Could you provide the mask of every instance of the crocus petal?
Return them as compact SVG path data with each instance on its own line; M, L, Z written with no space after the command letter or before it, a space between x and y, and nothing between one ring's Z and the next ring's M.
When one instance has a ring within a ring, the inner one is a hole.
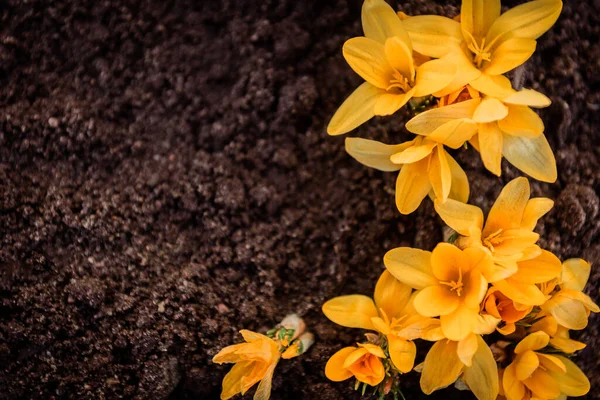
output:
M453 49L459 49L463 39L461 32L460 23L446 17L432 15L412 16L402 22L410 37L414 50L419 53L434 58L440 58L444 56Z
M380 358L386 358L385 354L383 350L380 346L368 343L364 343L366 344L358 344L358 346L365 349L371 354L376 356Z
M479 151L485 167L491 172L497 176L501 176L501 167L503 143L503 136L502 132L498 127L498 123L484 123L479 125L478 137L479 139Z
M411 44L410 39L404 28L400 19L392 7L383 0L365 0L362 7L361 17L363 29L366 37L376 41L383 45L388 37L399 37L411 49Z
M407 80L412 81L415 75L415 68L413 60L412 51L408 45L398 37L391 37L386 40L384 49L387 60L391 67L402 74Z
M515 7L504 13L494 21L487 34L486 39L486 43L491 43L500 37L504 38L513 37L536 39L548 30L557 20L562 8L562 2L558 0L538 0L528 2Z
M432 155L428 173L430 182L436 197L440 199L444 203L447 199L450 192L452 180L452 176L446 153L442 145L438 143L436 151L434 151Z
M463 369L463 364L460 360L457 354L457 342L448 340L440 340L433 345L429 351L425 359L421 376L420 383L422 391L426 394L430 394L439 389L444 388L456 381ZM444 363L439 361L444 359Z
M524 353L529 350L534 351L539 350L547 346L549 342L549 335L542 331L538 331L530 334L520 341L515 348L514 353L519 354Z
M492 333L500 322L501 320L494 317L491 315L487 314L481 315L480 313L477 317L475 328L473 329L473 333L480 335L486 335Z
M395 278L413 288L418 289L422 289L426 287L436 285L437 281L433 276L431 268L431 253L423 250L406 247L400 247L388 251L384 256L383 262L387 269Z
M450 154L446 153L447 158L451 173L451 187L450 191L449 198L461 202L466 203L469 198L470 191L468 179L466 174L462 168L455 160Z
M530 190L529 181L525 178L519 177L506 184L497 198L490 211L487 218L486 225L483 231L483 236L486 237L500 229L506 230L511 229L518 229L526 206L530 196Z
M415 163L404 165L397 177L395 198L397 207L400 212L405 215L409 214L416 210L427 195L431 189L431 184L428 177L428 172L427 168L429 159L425 158Z
M447 95L456 91L475 80L483 73L475 67L472 62L461 49L456 49L451 51L441 59L456 64L456 73L453 80L442 90L434 93L434 96L439 97Z
M393 163L400 164L411 164L423 159L429 155L430 155L434 148L436 147L437 143L429 140L421 142L421 144L414 144L401 152L392 155L390 159Z
M371 39L364 37L356 37L348 40L344 43L343 50L343 55L347 62L354 71L364 79L376 87L382 89L387 89L390 83L390 78L393 74L393 70L387 62L384 47L383 45Z
M561 391L557 381L548 373L540 369L533 372L531 377L523 381L526 387L532 391L533 396L543 399L554 399L560 395Z
M356 160L366 166L377 169L381 171L398 171L402 166L391 162L390 157L394 154L401 152L412 145L412 141L396 145L388 145L377 141L359 138L346 138L345 143L346 151Z
M277 365L276 361L270 365L260 382L253 398L255 400L269 400L271 392L272 384L272 380L275 368Z
M567 371L565 364L557 357L552 355L541 353L536 353L539 360L540 365L541 365L547 370L552 372L561 373L566 373Z
M413 342L399 338L399 337L391 335L387 337L388 341L388 350L393 363L398 370L403 373L407 373L411 371L414 365L414 361L416 356L416 346Z
M473 99L462 102L456 103L446 106L432 109L419 114L407 122L406 125L407 130L413 133L426 136L430 135L444 124L459 119L470 119L480 102L480 99Z
M351 377L353 374L345 368L343 366L345 362L347 357L357 349L354 347L345 347L334 354L328 361L325 368L325 374L328 379L335 382L343 381Z
M334 298L326 302L322 307L322 311L330 320L339 325L352 328L360 328L372 330L374 329L370 318L378 317L378 312L372 299L363 295L348 295Z
M516 365L512 362L504 371L502 379L502 384L505 396L509 400L522 400L525 394L525 387L521 381L517 379L516 374Z
M552 377L557 381L561 393L571 397L577 397L582 396L588 393L590 389L590 382L584 373L572 361L565 357L557 356L557 358L566 366L566 374L553 373L551 372Z
M498 288L501 292L514 301L526 305L534 306L543 304L547 298L536 285L528 284L523 284L517 281L513 280L510 277L504 280L495 281L493 285Z
M559 276L560 275L562 266L560 260L555 255L548 251L542 249L542 254L530 260L522 261L518 263L518 271L511 277L514 279L522 283L533 284L541 283L549 281Z
M544 310L550 313L556 320L559 324L569 329L578 330L584 329L588 323L588 314L584 305L580 302L568 297L560 296L555 296L544 305Z
M541 135L535 138L526 138L509 135L505 135L503 145L503 155L512 165L536 179L542 181L551 183L556 181L557 177L557 173L556 162L552 151L544 135Z
M374 107L374 111L375 115L382 116L391 115L394 113L407 103L413 96L415 92L415 88L414 88L405 93L386 93L379 96L376 101Z
M222 383L222 390L220 398L226 400L243 391L245 387L253 386L260 378L256 377L242 385L242 378L251 376L254 366L252 362L241 362L235 364L229 372L225 376Z
M424 316L431 317L450 314L458 308L460 302L458 297L446 288L438 285L425 288L420 291L415 298L414 305L418 313Z
M465 236L469 236L473 227L480 230L483 224L483 214L480 208L472 205L465 204L455 200L449 199L443 203L437 199L434 203L435 210L445 223L461 235Z
M528 201L523 214L521 225L521 229L533 230L537 224L538 220L553 208L554 203L551 199L545 198L532 198Z
M327 128L328 135L340 135L349 132L370 119L375 115L374 108L378 96L382 95L386 91L377 88L366 81L356 89L342 104L338 109L332 118Z
M495 98L491 97L486 97L479 105L476 109L472 118L475 122L482 123L487 123L496 121L500 120L504 118L508 115L508 107L504 105L501 101Z
M485 67L484 72L489 75L498 75L503 74L516 68L529 59L536 49L536 40L515 37L502 42L493 52L491 56L491 61Z
M536 108L542 108L547 107L551 104L551 100L545 95L534 90L528 89L523 89L517 92L516 92L509 96L502 99L503 102L507 104L521 105Z
M502 120L498 121L498 125L501 130L506 133L514 136L518 136L530 138L535 138L542 134L544 130L544 125L540 117L530 108L526 106L508 105L508 115Z
M461 249L449 243L442 242L437 245L432 252L431 261L432 271L435 278L440 281L445 281L454 280L458 270L458 267L464 267L463 259L466 257Z
M550 339L550 345L556 348L565 353L570 354L575 352L581 350L586 347L585 343L580 342L570 339L558 338L554 337Z
M408 302L412 291L412 288L398 281L388 270L384 270L384 271L377 282L375 289L374 296L376 307L383 310L388 318L398 317Z
M454 79L457 73L457 68L455 64L449 61L442 59L438 59L436 60L428 61L418 67L416 74L416 80L414 97L420 97L425 96L441 90L447 87Z
M505 98L515 93L509 79L502 75L494 75L482 74L469 83L474 89L486 95L498 98Z
M476 353L479 343L477 339L479 335L472 333L462 340L458 342L457 353L462 363L467 367L472 366L472 356Z
M496 400L499 390L499 376L496 362L490 348L480 336L476 334L477 344L477 350L472 358L472 365L464 367L463 379L468 385L470 390L474 393L478 400Z
M462 30L467 32L480 43L482 38L486 35L487 31L492 24L500 15L500 0L463 0L461 7L460 20Z
M582 259L576 258L572 258L563 262L561 272L561 286L565 288L577 291L583 291L584 288L589 278L591 271L591 265Z
M469 308L465 306L459 306L455 311L449 314L440 316L441 327L444 334L448 339L459 341L463 339L474 330L477 320L478 311Z
M536 369L537 369L539 365L539 361L538 357L535 352L528 350L518 355L514 362L516 363L516 375L517 379L523 381L531 376Z
M442 125L433 131L428 137L429 139L445 145L454 149L457 149L462 146L477 133L478 125L470 119L465 118L463 119L454 119Z

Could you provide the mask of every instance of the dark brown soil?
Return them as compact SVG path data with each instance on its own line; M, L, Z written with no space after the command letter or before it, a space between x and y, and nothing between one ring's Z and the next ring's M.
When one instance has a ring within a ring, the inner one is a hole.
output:
M330 383L322 373L328 356L361 338L361 331L337 327L320 313L323 301L340 294L372 293L384 251L403 244L431 250L442 237L442 225L428 200L411 216L400 216L393 203L394 175L372 171L353 161L343 150L343 138L326 136L325 125L336 108L360 81L340 56L343 40L360 33L360 0L319 1L272 0L128 1L107 0L9 1L0 4L0 297L0 397L7 399L216 399L227 367L213 365L209 360L222 347L239 341L238 329L267 330L289 312L301 313L318 339L307 355L278 365L272 399L328 399L357 398L349 383ZM556 208L538 226L542 245L564 258L582 256L600 266L599 163L600 2L567 0L558 24L539 41L537 54L527 64L522 83L548 94L555 103L541 113L558 162L559 181L552 185L532 183L534 193L556 199ZM487 208L505 183L519 173L506 163L501 181L485 171L473 149L456 152L471 181L472 202ZM577 359L593 384L589 398L598 398L600 336L598 315L594 315L586 331L573 335L589 344ZM376 118L352 134L396 143L409 137L402 128L409 114L400 113L391 118ZM433 12L454 16L460 2L413 0L400 5L409 14ZM452 389L427 397L419 393L416 372L405 376L402 385L407 399L472 397ZM595 268L587 291L598 301L600 269Z

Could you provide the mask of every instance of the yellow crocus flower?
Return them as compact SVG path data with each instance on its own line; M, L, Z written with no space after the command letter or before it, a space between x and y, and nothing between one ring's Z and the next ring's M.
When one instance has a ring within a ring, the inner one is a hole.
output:
M360 328L379 332L386 337L388 344L388 350L391 360L398 371L405 373L412 371L416 354L416 347L412 340L419 338L430 340L437 340L443 337L439 328L440 324L438 320L421 316L415 312L411 299L412 289L398 280L386 270L381 275L376 285L374 296L374 300L364 295L347 295L334 298L326 302L322 308L323 313L332 321L339 325L352 328Z
M507 366L502 375L502 383L504 396L509 400L521 400L525 398L535 398L545 400L556 399L562 396L583 396L589 392L590 384L584 373L571 361L564 357L547 354L540 352L549 344L550 338L544 331L538 331L527 336L518 343L514 350L515 356L511 364Z
M508 335L515 332L516 328L515 322L516 323L530 313L533 307L531 306L522 306L516 303L505 295L495 287L490 287L483 302L483 308L485 312L504 322L503 326L496 329L503 335Z
M385 369L381 359L386 357L384 351L380 347L373 344L358 344L359 347L345 347L334 354L328 361L325 368L325 373L328 379L337 382L347 380L353 376L360 382L375 386L382 382L385 377Z
M482 210L475 206L461 203L450 199L443 203L437 200L434 203L436 211L446 224L456 231L460 236L455 243L461 248L481 248L491 255L495 266L484 273L485 278L509 298L524 305L539 305L545 302L548 297L535 285L551 280L560 274L561 267L560 260L550 253L541 249L536 245L539 235L533 231L538 220L552 208L553 201L546 198L530 198L530 189L528 179L520 177L513 180L504 187L491 209L485 223Z
M469 186L467 177L464 171L449 153L445 150L443 145L427 138L418 137L413 140L396 145L388 145L376 141L358 138L346 138L346 151L355 159L365 165L383 171L400 171L397 177L395 195L397 208L403 214L409 214L416 210L428 193L433 198L438 198L444 201L449 198L455 199L462 202L467 202L469 195ZM458 122L466 130L475 130L475 124L471 122Z
M436 93L437 97L449 93L466 84L471 84L478 90L477 86L483 82L493 86L495 78L518 67L530 58L536 47L536 39L552 27L558 18L562 9L562 2L558 0L538 0L519 5L502 14L500 0L462 0L460 22L445 17L430 15L407 17L403 22L412 42L414 50L429 57L454 60L459 67L454 82L446 88L446 92Z
M411 41L399 18L391 7L384 0L365 0L362 9L362 23L365 36L348 39L343 47L343 54L350 67L366 81L347 98L334 115L327 128L329 135L340 135L352 130L376 115L382 116L393 114L413 97L426 96L442 89L452 81L456 73L456 67L453 62L444 60L432 60L416 66Z

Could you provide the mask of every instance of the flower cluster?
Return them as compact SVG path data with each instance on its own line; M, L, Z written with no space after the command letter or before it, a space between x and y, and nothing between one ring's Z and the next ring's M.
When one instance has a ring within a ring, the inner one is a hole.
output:
M553 207L553 202L546 198L530 198L529 181L519 177L505 186L485 219L481 209L452 199L434 201L439 216L457 233L451 236L452 243L439 243L432 252L407 247L395 248L385 254L383 261L386 268L376 285L374 299L359 295L337 297L323 304L323 313L338 325L372 330L378 334L367 334L368 342L345 348L331 357L325 369L328 379L339 381L353 377L360 383L372 386L382 395L397 388L397 377L414 369L421 372L421 388L426 395L454 383L459 388L471 390L479 400L492 400L502 395L509 400L539 399L546 400L585 395L591 389L588 379L569 358L586 345L569 338L569 330L581 330L587 326L589 313L600 309L583 291L590 274L590 264L580 259L569 259L562 263L557 257L537 245L539 235L533 232L538 220ZM415 367L416 338L434 342L423 363Z
M563 8L561 0L535 0L515 7L501 14L500 0L463 0L458 20L434 15L410 16L396 12L383 0L365 0L362 9L363 36L349 39L343 46L343 54L350 67L365 80L343 103L330 121L327 130L330 135L339 135L351 131L374 116L391 115L408 103L418 114L406 123L406 129L417 135L414 140L394 145L358 138L346 138L346 151L364 165L384 171L400 171L396 182L396 206L402 214L409 214L416 210L427 195L445 202L448 198L466 202L469 196L469 185L465 172L445 148L458 149L469 143L479 152L484 165L493 174L500 176L502 158L506 158L512 165L536 179L553 183L558 177L553 153L544 135L544 123L532 109L546 107L552 102L545 95L530 89L515 90L504 74L519 67L532 56L536 47L536 40L554 24Z

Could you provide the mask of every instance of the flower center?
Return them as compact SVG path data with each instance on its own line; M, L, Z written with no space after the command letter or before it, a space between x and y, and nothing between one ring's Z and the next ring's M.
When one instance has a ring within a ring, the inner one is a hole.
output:
M455 291L459 297L461 296L464 285L462 279L463 278L462 274L462 270L459 266L459 275L458 280L440 281L439 283L446 286L450 287L450 291Z
M478 68L480 68L483 61L491 61L491 53L489 50L489 45L487 49L485 45L486 40L484 37L481 41L481 44L477 43L476 39L469 33L465 32L469 36L470 40L468 47L469 50L473 53L474 57L473 61Z
M388 91L395 88L399 89L404 93L408 92L411 88L410 83L409 85L409 80L405 77L399 72L395 70L394 71L392 77L392 79L390 79L390 85L385 89Z
M512 239L515 237L513 236L502 236L503 231L502 227L495 232L489 235L485 238L482 241L483 245L487 247L491 252L494 252L495 250L494 246L497 246L501 244L506 240Z

